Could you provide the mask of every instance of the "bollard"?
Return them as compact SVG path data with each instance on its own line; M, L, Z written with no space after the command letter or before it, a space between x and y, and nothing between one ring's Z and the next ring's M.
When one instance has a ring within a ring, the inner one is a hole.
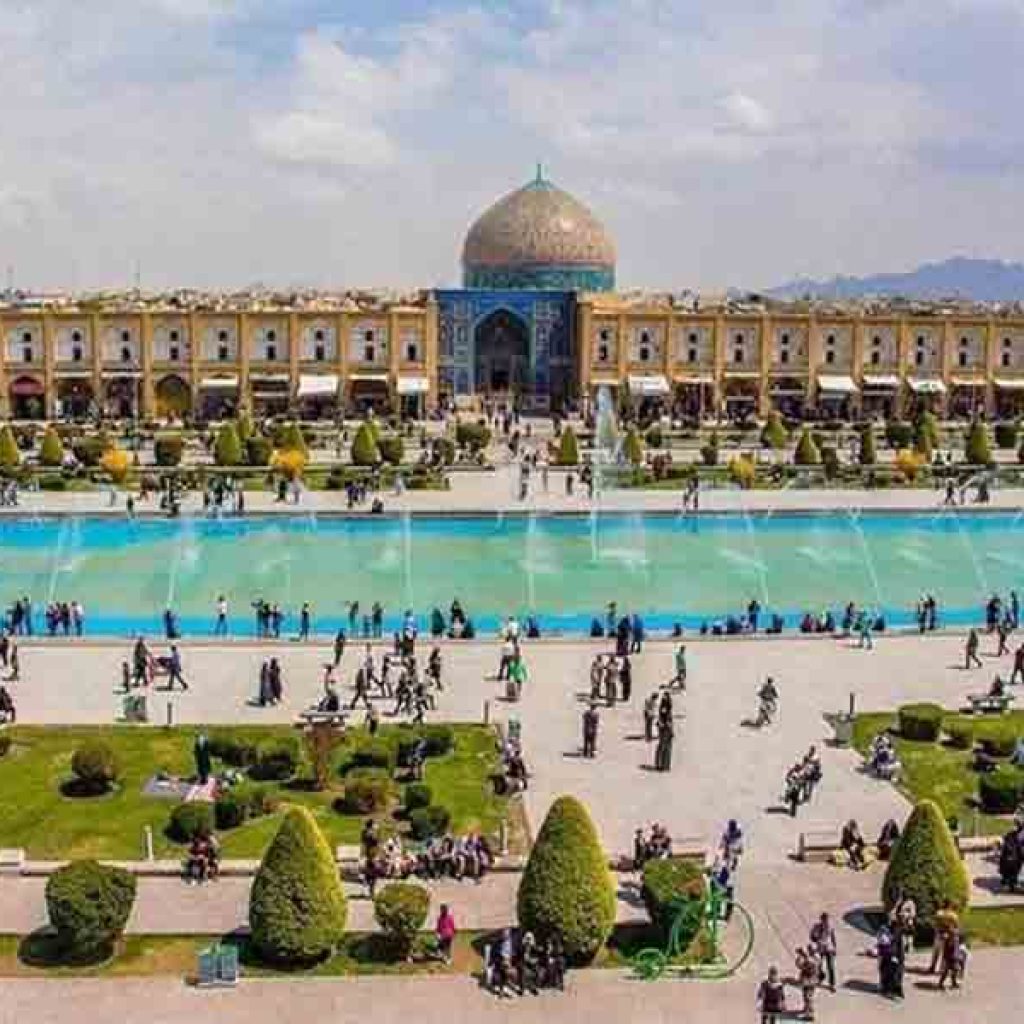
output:
M154 859L153 834L151 826L147 825L144 828L145 852L146 860L152 862Z
M855 702L856 700L855 693L851 692L849 695L849 715L851 719L855 717Z
M483 724L487 727L490 723L490 699L485 699L483 706Z
M502 820L499 827L499 832L500 852L501 856L508 856L508 830L506 821Z
M173 725L173 701L169 700L168 699L166 709L166 727L170 729Z

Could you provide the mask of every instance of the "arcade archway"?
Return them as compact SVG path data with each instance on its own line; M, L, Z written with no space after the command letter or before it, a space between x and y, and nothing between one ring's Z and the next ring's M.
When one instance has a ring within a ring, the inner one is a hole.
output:
M478 324L474 333L475 353L475 391L479 394L521 394L529 390L530 352L530 331L525 321L509 310L499 309L489 314Z

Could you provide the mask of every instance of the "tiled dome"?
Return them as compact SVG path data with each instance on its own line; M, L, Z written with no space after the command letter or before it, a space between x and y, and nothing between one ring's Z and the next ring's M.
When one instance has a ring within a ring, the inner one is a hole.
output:
M499 200L474 223L466 237L463 253L463 268L467 287L514 287L610 289L614 282L615 252L614 244L602 225L587 207L572 196L544 179L539 171L535 180Z

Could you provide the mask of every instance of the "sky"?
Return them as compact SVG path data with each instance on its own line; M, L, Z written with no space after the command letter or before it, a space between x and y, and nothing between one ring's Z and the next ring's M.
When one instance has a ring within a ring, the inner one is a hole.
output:
M34 289L130 286L138 273L144 288L273 286L396 287L458 284L461 242L472 220L498 197L528 181L541 160L549 177L593 207L617 240L619 285L654 289L764 287L797 277L896 270L953 255L1024 259L1024 0L482 0L478 5L446 0L0 0L0 267L17 288Z

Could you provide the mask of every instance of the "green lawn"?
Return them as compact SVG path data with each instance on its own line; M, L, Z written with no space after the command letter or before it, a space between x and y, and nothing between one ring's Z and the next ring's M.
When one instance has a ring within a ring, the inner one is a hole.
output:
M894 741L904 770L899 788L915 801L927 798L934 800L946 816L958 818L964 835L976 834L996 834L1005 831L1008 822L1007 818L986 814L975 803L977 792L977 774L970 769L971 753L966 750L957 750L941 742L930 743L906 740L896 736ZM884 729L896 726L896 713L868 713L857 716L854 729L854 747L865 756L873 738ZM1024 735L1024 711L1007 713L999 718L999 723L1018 727ZM961 719L969 722L973 716L961 716L951 713L946 720Z
M14 745L0 761L0 847L23 847L31 859L93 858L135 859L144 855L143 827L152 826L157 857L177 857L183 850L164 834L174 801L143 796L143 785L158 770L188 777L194 770L192 750L197 728L81 727L18 727L8 730ZM427 762L425 776L436 802L450 809L454 831L476 828L494 837L509 808L507 800L494 796L489 777L500 765L495 733L482 726L456 726L456 746L451 754ZM282 810L221 834L223 855L230 858L254 858L262 855L288 803L311 807L331 845L356 843L363 819L338 813L330 806L341 790L339 775L339 788L332 792L314 792L302 787L278 786ZM101 739L117 750L124 774L118 791L102 798L72 798L61 794L61 784L69 778L72 752L87 739ZM294 734L294 729L285 726L230 729L255 743ZM334 754L336 765L344 761L363 734L358 731ZM378 736L396 741L401 726L384 726ZM390 824L399 829L402 823L391 817Z

